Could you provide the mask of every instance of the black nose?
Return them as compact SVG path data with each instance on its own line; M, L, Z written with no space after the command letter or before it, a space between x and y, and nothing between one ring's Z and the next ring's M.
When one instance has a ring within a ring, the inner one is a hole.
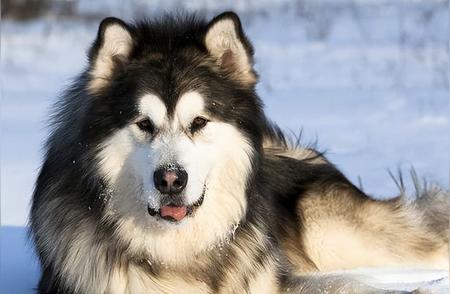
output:
M161 167L157 169L154 173L154 180L155 188L159 190L163 194L173 194L180 193L186 186L188 178L187 172L182 168L178 166L171 166L169 167Z

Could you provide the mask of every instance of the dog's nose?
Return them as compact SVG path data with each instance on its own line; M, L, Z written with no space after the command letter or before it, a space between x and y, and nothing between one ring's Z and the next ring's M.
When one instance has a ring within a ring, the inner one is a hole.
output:
M183 169L179 167L174 167L172 166L168 168L162 167L157 169L154 173L154 180L155 188L159 190L163 194L173 194L181 192L186 186L188 178L187 172Z

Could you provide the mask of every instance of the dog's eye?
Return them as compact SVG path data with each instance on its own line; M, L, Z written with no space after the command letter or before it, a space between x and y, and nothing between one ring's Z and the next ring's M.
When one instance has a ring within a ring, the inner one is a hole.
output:
M155 129L155 128L152 122L148 119L144 119L136 123L137 126L143 131L151 134L154 133Z
M199 130L206 126L206 125L208 122L208 120L202 117L196 117L192 122L190 127L191 133L194 133Z

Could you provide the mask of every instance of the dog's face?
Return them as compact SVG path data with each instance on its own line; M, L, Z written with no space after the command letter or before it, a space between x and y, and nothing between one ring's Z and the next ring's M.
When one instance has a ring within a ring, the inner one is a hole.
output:
M195 217L203 203L224 201L213 197L225 197L236 200L234 208L236 212L242 212L245 208L243 193L254 152L252 140L233 123L216 116L207 109L220 102L208 102L199 91L189 91L180 95L171 112L158 94L145 94L137 99L136 112L132 119L103 142L99 158L101 171L109 183L112 190L108 205L111 213L131 217L145 226L155 226L155 229L168 229L186 222ZM223 190L217 195L219 186ZM235 186L241 186L236 192Z
M260 151L263 116L259 101L254 92L256 76L252 68L252 48L243 34L238 17L230 12L217 17L207 25L192 20L168 23L163 27L148 23L130 26L117 19L108 19L102 22L97 39L90 53L90 66L87 88L93 97L89 117L96 117L97 126L104 124L105 135L98 140L99 151L96 157L99 172L106 182L104 217L117 222L117 235L131 244L130 248L136 252L150 253L153 258L167 261L179 255L191 255L226 237L232 228L243 218L247 208L246 194L251 170L257 160ZM92 121L85 127L92 128ZM178 244L173 245L175 237Z

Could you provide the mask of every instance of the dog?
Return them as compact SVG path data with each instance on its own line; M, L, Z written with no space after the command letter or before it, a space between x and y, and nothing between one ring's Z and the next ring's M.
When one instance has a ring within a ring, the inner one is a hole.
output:
M129 24L117 18L106 18L100 24L96 38L88 53L88 65L57 103L52 120L52 130L46 145L45 157L35 186L30 216L30 232L43 272L38 287L40 293L385 293L347 276L320 274L329 271L372 266L422 266L448 269L448 192L438 188L423 190L416 201L409 202L402 196L386 201L373 200L354 185L322 154L315 149L291 143L279 128L266 117L261 101L255 91L258 76L253 67L253 47L244 32L238 16L232 12L225 12L208 21L193 15L168 16Z

